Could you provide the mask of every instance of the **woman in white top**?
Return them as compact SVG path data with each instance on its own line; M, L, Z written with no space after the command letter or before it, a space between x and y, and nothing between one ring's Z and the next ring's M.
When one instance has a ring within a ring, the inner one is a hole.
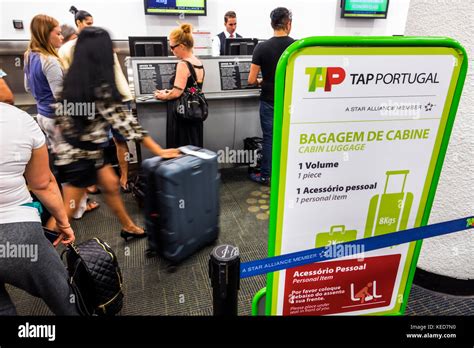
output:
M44 300L53 313L60 315L78 315L75 304L70 302L71 291L67 279L67 272L52 244L44 236L38 209L31 206L32 200L28 187L43 204L57 221L58 238L54 243L55 247L60 243L67 244L75 241L74 233L69 224L60 192L54 177L50 170L45 137L32 117L14 106L0 102L0 263L0 315L16 315L16 310L5 288L5 284L10 284Z

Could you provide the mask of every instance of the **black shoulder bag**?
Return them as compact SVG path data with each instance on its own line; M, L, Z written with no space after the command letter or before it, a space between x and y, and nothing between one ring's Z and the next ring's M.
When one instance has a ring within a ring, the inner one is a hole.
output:
M197 80L197 76L195 71L191 63L187 61L184 61L187 65L192 77L194 81L193 86L185 89L180 97L173 101L173 108L176 115L179 119L191 121L205 121L208 116L208 104L204 94L198 85Z
M69 283L76 297L76 305L79 312L82 316L89 316L93 315L102 316L112 316L118 313L122 308L124 295L122 290L123 280L120 268L115 253L105 242L98 238L94 238L82 243L78 245L70 244L66 250L61 255L66 255L67 267L69 275Z

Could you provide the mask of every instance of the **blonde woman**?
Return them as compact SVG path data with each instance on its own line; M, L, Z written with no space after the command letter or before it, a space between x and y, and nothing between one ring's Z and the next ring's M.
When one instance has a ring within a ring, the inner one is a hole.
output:
M193 86L195 79L201 90L204 81L205 73L204 68L201 62L193 53L194 40L192 34L192 28L191 24L184 23L170 33L169 41L172 52L180 61L177 65L175 76L171 80L172 90L156 90L155 97L160 100L173 100L179 98L185 89ZM172 109L172 103L168 103L167 132L167 147L175 148L187 145L194 145L199 147L203 147L203 121L197 121L182 120L176 117Z
M61 29L57 20L49 16L40 14L35 16L32 20L30 25L31 37L28 49L25 54L25 89L32 94L37 104L37 121L41 129L46 135L51 151L54 155L58 150L58 146L65 143L58 128L55 123L55 110L54 105L59 98L61 93L64 76L63 66L58 54L58 48L61 47L63 40ZM99 207L99 204L95 202L86 203L87 199L86 195L78 206L77 212L78 214L73 217L78 218L86 211L90 211ZM47 225L51 228L54 228L54 220Z
M51 17L46 15L37 15L32 19L30 28L31 34L31 38L28 49L25 54L25 87L27 91L31 93L36 101L38 114L37 119L40 128L45 132L53 153L59 141L60 134L56 131L55 122L55 112L54 105L59 98L61 92L64 75L62 65L57 50L62 44L63 38L58 21Z

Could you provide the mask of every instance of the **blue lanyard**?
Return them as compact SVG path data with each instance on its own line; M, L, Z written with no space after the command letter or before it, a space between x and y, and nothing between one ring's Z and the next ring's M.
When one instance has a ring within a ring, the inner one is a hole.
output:
M474 215L470 217L419 227L397 232L344 243L336 244L344 250L348 250L343 247L347 246L353 247L355 255L359 249L363 245L363 251L366 252L396 245L448 234L469 229L474 229ZM240 267L241 273L241 278L245 278L277 271L304 265L316 262L325 261L342 257L335 253L331 253L330 247L320 247L320 248L305 250L293 253L242 263ZM350 252L343 256L352 255Z

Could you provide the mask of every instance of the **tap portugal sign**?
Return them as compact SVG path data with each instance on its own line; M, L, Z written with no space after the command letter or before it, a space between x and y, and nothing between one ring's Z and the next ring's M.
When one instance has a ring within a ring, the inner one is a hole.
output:
M270 233L269 254L273 256L319 247L327 247L336 253L338 243L381 235L427 224L466 72L467 60L464 49L451 39L404 38L308 38L293 44L282 56L277 71ZM266 312L271 315L402 314L405 308L421 244L420 242L395 246L356 255L271 273L268 277Z

